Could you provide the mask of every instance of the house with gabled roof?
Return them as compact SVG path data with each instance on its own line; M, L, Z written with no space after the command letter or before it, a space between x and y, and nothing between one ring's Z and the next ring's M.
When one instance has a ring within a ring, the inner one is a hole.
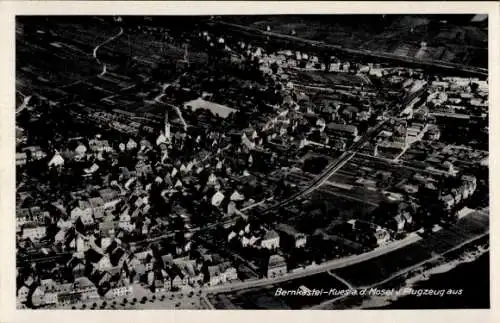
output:
M270 250L279 248L280 239L279 235L276 231L272 230L268 230L264 235L262 238L261 245L263 248L272 249Z

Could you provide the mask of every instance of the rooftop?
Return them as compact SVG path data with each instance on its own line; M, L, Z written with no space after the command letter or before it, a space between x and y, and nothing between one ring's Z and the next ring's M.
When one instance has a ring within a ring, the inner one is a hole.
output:
M184 106L190 108L194 111L198 110L199 109L203 109L211 111L212 113L219 116L223 118L227 118L231 112L236 112L236 110L223 105L218 104L213 102L207 101L201 98L199 98L188 102L184 104Z

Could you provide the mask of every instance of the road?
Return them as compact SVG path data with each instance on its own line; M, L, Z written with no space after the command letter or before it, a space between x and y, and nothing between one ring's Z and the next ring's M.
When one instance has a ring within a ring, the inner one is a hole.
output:
M388 166L393 167L397 167L408 170L418 173L426 173L432 175L442 175L441 172L430 169L415 167L411 165L412 163L411 161L407 161L403 160L395 161L391 159L386 158L357 152L356 155L359 156L369 159L380 161L388 164Z
M351 159L352 159L362 146L379 133L383 126L393 118L387 118L368 130L358 141L354 142L349 149L327 166L325 170L319 175L305 188L282 201L260 212L263 215L267 214L271 212L286 206L314 191L321 186L334 174L340 169ZM401 104L394 104L389 110L399 113L405 109L416 98L424 94L428 87L424 87L409 95L402 100Z
M389 277L383 280L368 286L358 287L358 289L365 289L376 288L394 279L412 271L426 264L437 260L447 254L453 251L461 248L488 235L489 235L489 230L488 232L471 238L464 242L442 253L437 254L430 258L418 263L414 265L403 269L395 273ZM325 309L325 307L349 296L341 296L334 299L328 300L312 307L309 309Z
M354 287L347 281L330 270L326 272L331 276L335 278L344 284L349 289L354 289Z
M433 60L424 60L408 57L393 54L360 49L356 49L346 48L339 45L335 45L327 44L321 41L316 41L295 36L288 35L260 30L256 28L220 21L218 21L217 24L242 30L265 36L308 44L314 47L328 49L335 51L339 51L353 55L367 56L386 59L389 60L426 66L427 67L436 67L446 69L458 70L462 72L480 76L488 76L488 70L484 68L481 68L459 64Z
M182 113L179 107L175 105L165 102L161 100L165 95L165 93L163 92L158 95L158 96L154 98L154 102L158 103L158 104L167 106L173 108L176 112L180 120L183 125L184 131L187 131L188 127L188 125L184 118L183 119Z
M203 288L203 291L207 293L220 293L265 286L269 286L295 279L305 277L324 272L349 266L376 258L389 253L400 249L415 243L423 239L418 233L412 233L403 239L392 242L365 253L328 261L319 265L309 267L303 270L289 273L274 279L262 279L238 283L234 283L226 285ZM440 253L435 256L442 256L450 251L455 250L465 245L483 237L489 234L489 230L486 230ZM358 288L370 288L381 284L395 278L400 275L405 273L435 258L431 258L411 267L405 268L395 273L390 277L370 286L366 286L362 287L356 286ZM480 211L483 216L489 216L484 211Z
M293 272L284 275L273 279L266 278L262 279L236 283L232 283L224 285L203 288L203 291L207 293L218 293L227 292L276 284L295 279L309 276L327 271L336 269L352 265L372 259L412 244L423 238L416 234L410 234L405 239L399 240L365 253L328 261L324 263L310 267L301 271Z
M93 50L93 56L96 60L99 65L103 65L103 69L99 76L103 76L106 74L107 68L106 64L101 63L97 56L97 52L99 49L101 47L112 41L118 37L123 34L124 31L122 27L121 26L119 32L115 35L109 38L100 44L96 46Z
M31 96L25 96L23 99L23 101L20 106L16 109L16 114L18 114L23 111L23 110L27 108L28 105L31 98Z
M330 261L303 271L288 274L273 280L267 279L231 284L228 286L216 286L206 289L207 292L218 292L249 288L267 285L307 276L350 265L377 257L415 242L421 239L419 235L413 234L406 238L363 254L343 258ZM265 214L285 206L305 196L324 184L329 178L355 156L357 151L369 140L378 133L381 129L391 118L379 122L377 125L368 130L366 134L357 141L352 144L350 148L329 165L325 170L310 183L308 187L263 211L259 214ZM418 96L422 95L426 91L425 87L418 91L409 95L402 100L401 104L395 104L390 109L399 113Z
M324 184L327 180L347 163L351 159L355 156L355 152L361 148L363 144L369 140L387 121L387 120L382 121L367 134L361 139L357 142L353 144L349 151L345 152L328 166L320 175L313 179L309 186L286 199L270 207L262 212L262 214L266 214L275 210L286 206L292 203L296 200L301 198L309 194Z

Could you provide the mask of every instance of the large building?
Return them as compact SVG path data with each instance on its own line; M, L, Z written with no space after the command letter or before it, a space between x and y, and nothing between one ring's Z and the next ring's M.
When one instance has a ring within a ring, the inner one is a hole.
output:
M261 242L261 246L264 248L270 249L270 250L279 248L280 242L280 238L277 232L273 230L268 230L264 235Z
M267 269L267 277L269 278L273 278L281 276L287 273L287 265L285 259L281 256L276 254L270 256Z

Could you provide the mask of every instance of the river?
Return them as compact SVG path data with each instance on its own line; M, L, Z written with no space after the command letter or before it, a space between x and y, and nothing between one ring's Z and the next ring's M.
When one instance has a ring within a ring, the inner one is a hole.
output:
M416 283L412 288L419 289L425 289L429 288L436 289L452 289L456 290L463 289L462 296L425 297L405 296L400 298L387 305L377 308L382 309L454 309L458 308L465 309L486 309L490 307L490 270L489 252L482 255L474 261L462 263L447 272L431 275L428 280Z

